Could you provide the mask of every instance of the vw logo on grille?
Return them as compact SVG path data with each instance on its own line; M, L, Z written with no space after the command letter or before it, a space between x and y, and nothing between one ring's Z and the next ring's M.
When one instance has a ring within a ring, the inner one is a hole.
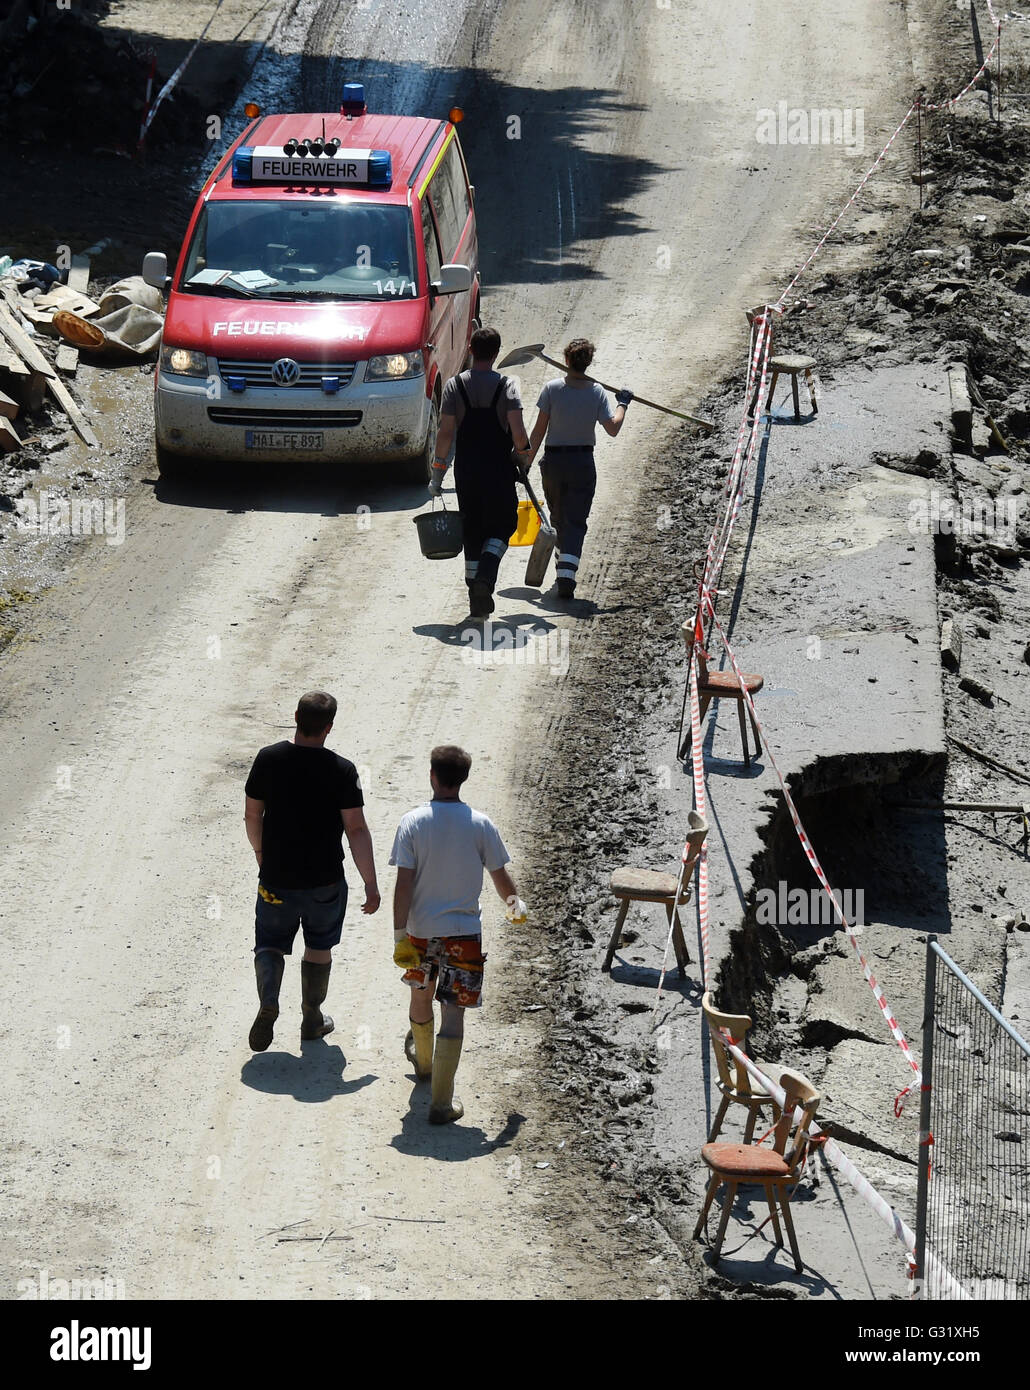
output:
M274 383L281 386L289 386L294 384L299 380L301 368L295 360L288 358L283 358L276 361L272 367L272 375Z

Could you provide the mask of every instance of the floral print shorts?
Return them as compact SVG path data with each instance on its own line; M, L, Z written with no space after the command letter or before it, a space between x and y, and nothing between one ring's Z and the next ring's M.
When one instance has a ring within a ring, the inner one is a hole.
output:
M422 989L427 988L436 980L435 998L441 1002L467 1008L480 1007L484 965L487 957L482 953L480 936L462 936L425 939L409 936L409 940L421 956L420 966L406 971L401 978L405 984Z

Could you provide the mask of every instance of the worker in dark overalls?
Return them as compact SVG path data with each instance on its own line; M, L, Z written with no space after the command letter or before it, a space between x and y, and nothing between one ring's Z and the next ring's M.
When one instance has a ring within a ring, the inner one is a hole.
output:
M441 414L430 493L440 494L452 441L455 445L454 474L458 505L463 525L466 582L469 588L471 617L485 619L494 611L493 593L500 563L518 523L517 475L512 443L523 465L528 460L529 446L517 384L492 369L502 342L495 328L478 328L471 337L472 368L446 382L441 401Z
M617 392L614 412L605 388L584 376L594 356L594 345L585 339L574 339L565 347L566 377L545 383L537 402L538 414L531 436L530 467L545 436L541 472L550 519L557 531L556 583L558 597L569 600L575 596L576 580L596 484L594 457L595 424L599 423L612 438L620 432L633 392L624 389Z

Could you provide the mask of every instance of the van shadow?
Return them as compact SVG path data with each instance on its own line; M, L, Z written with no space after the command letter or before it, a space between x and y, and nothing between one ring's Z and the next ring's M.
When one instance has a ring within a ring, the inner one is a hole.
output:
M213 461L207 471L201 461L195 476L178 479L154 477L143 480L153 484L155 497L161 503L240 515L255 512L318 515L350 522L350 530L357 537L375 530L376 512L416 512L427 502L426 486L398 482L392 465L345 464L233 465Z
M322 1103L340 1095L350 1095L372 1084L380 1078L371 1073L351 1080L343 1080L346 1059L341 1046L317 1040L301 1044L301 1055L279 1051L256 1054L241 1067L241 1082L252 1089L274 1095L288 1095L303 1103Z
M410 1098L411 1107L401 1122L401 1132L390 1141L391 1147L409 1156L432 1158L446 1162L462 1162L486 1156L510 1145L517 1136L526 1117L518 1112L510 1113L498 1134L491 1140L480 1127L466 1125L461 1121L441 1126L429 1125L427 1117L429 1094L428 1087L415 1087Z

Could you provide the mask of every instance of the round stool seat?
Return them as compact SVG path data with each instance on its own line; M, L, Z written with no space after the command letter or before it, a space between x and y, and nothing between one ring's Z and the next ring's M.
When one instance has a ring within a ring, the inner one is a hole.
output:
M720 696L727 695L740 697L740 687L736 674L731 671L726 672L709 672L708 676L699 683L699 690L703 693L716 693ZM764 685L764 677L756 673L741 673L748 692L753 694L762 689Z
M634 867L625 867L612 872L609 888L615 897L654 900L671 899L675 897L679 879L669 873Z
M807 355L795 354L786 354L769 357L768 370L779 372L795 373L812 369L816 364L816 359Z

